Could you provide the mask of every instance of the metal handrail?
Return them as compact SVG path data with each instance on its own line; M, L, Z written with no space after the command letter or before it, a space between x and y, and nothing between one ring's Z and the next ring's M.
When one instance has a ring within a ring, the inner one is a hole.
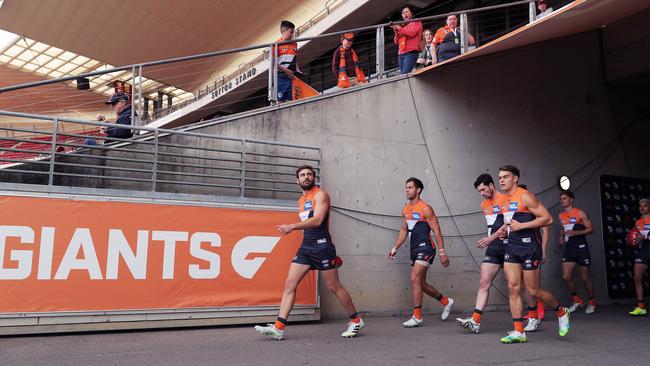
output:
M240 64L237 70L225 76L221 76L214 78L214 86L210 87L209 83L206 83L205 95L200 89L195 97L169 107L162 107L152 113L154 117L153 119L163 117L172 113L200 99L204 96L216 90L227 83L235 79L240 73L243 65L247 66L243 69L251 69L256 65L269 58L269 54L265 50L251 61ZM296 34L301 34L311 28L316 24L315 19L325 14L329 14L331 10L336 8L347 0L333 0L331 4L326 3L325 7L308 21L296 29Z
M308 37L301 37L288 41L266 43L199 54L133 64L87 73L53 79L14 85L12 86L0 87L0 93L22 89L52 84L67 81L75 80L82 77L89 77L122 71L126 71L141 67L156 66L179 62L188 61L259 49L267 49L270 47L285 44L302 42L339 35L350 32L359 32L367 30L373 30L379 27L384 27L396 24L402 24L406 21L394 21L344 30L326 33ZM525 4L529 4L532 0L521 0L510 3L472 9L462 10L413 19L409 21L425 21L430 20L443 19L450 15L465 13L469 14L498 9Z
M196 94L194 98L186 100L178 104L168 107L162 107L153 111L149 120L153 120L167 116L203 98L233 80L240 75L241 64L238 70L216 79L214 85L207 84L205 90L201 90ZM409 21L422 21L443 19L451 15L459 15L465 19L460 21L461 27L467 23L467 14L471 14L480 12L505 8L518 5L529 4L530 10L534 15L535 1L529 0L523 0L509 3L467 10L463 10L430 16L415 18ZM378 29L395 24L403 24L407 21L396 21L392 22L357 28L343 31L335 32L308 37L297 38L290 41L278 42L268 45L268 47L287 43L307 41L311 40L349 32L359 32L365 30ZM270 58L269 57L268 49L263 49L262 53L247 64L249 70ZM467 44L463 49L463 53L467 51ZM531 21L535 18L531 14ZM465 30L460 34L465 35ZM386 74L382 71L381 75ZM299 35L300 31L295 33ZM306 25L310 24L307 21Z
M166 186L160 185L184 186L186 190L211 188L220 191L222 195L231 195L235 189L241 198L273 198L278 194L299 193L294 177L288 170L309 161L320 171L322 153L319 147L262 140L240 138L177 130L135 126L126 127L136 132L135 137L128 139L111 138L104 136L58 133L59 123L75 123L87 126L111 127L115 124L64 117L56 117L0 110L0 115L41 120L52 123L52 130L45 132L41 131L39 140L11 137L5 139L20 144L24 142L42 144L44 149L33 150L16 147L0 147L0 180L11 181L14 174L33 174L44 177L40 184L50 187L62 184L75 187L76 179L95 179L129 189L164 192ZM57 134L70 137L103 140L111 144L97 145L80 144L77 140L57 141ZM268 158L273 161L258 161L259 158ZM247 172L247 165L257 167ZM62 147L66 150L74 149L74 151L56 151ZM165 141L173 137L181 140ZM59 179L70 179L67 183ZM35 132L24 128L26 132ZM277 178L269 179L275 174ZM221 143L227 146L217 146ZM289 186L293 189L283 188Z

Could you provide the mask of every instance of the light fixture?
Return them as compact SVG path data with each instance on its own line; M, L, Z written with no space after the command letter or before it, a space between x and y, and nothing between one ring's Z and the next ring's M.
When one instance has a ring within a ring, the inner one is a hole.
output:
M564 175L559 178L559 187L563 190L569 190L571 184L570 180L571 179L567 176Z

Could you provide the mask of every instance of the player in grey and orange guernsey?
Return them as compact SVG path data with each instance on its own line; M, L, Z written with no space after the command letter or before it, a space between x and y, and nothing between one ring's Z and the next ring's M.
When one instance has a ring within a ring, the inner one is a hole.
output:
M350 321L347 325L346 331L342 333L341 337L349 338L357 336L359 331L366 325L358 315L349 293L341 283L338 276L336 250L331 238L329 226L330 199L327 192L315 186L316 175L314 169L310 166L305 165L298 168L296 172L297 182L304 193L298 202L300 222L280 225L276 229L285 236L295 230L303 230L303 241L295 256L289 269L281 302L279 315L275 323L264 326L255 326L256 331L264 335L270 336L277 340L283 339L288 316L294 304L297 287L306 274L311 270L319 270L328 288L332 292L350 315Z
M394 259L398 249L409 235L410 248L411 272L410 281L413 295L414 309L412 317L402 324L408 328L421 326L423 322L422 311L423 292L439 301L444 306L441 316L441 320L446 320L454 303L453 299L444 296L432 286L426 282L426 275L429 265L433 263L435 252L431 237L431 232L433 230L440 255L440 263L446 268L449 264L449 259L445 252L443 238L437 218L431 206L421 199L420 195L424 187L422 182L416 178L412 177L407 179L405 188L408 201L403 210L403 224L393 247L388 255L389 259Z
M514 326L514 330L501 339L501 343L520 343L528 341L524 330L522 312L521 290L522 272L526 291L532 296L554 309L559 321L559 335L564 336L568 334L570 327L568 309L560 306L559 302L553 294L539 287L539 267L542 261L542 250L538 235L538 229L551 224L553 220L549 212L534 194L518 186L519 176L519 169L511 165L507 165L499 169L499 183L504 196L502 203L502 209L505 225L499 229L499 236L508 239L504 260L504 270L508 283L510 308Z
M475 333L479 333L482 314L484 309L488 302L490 287L499 271L503 267L505 251L505 245L504 241L498 238L497 230L502 227L504 223L501 211L501 202L503 195L497 191L492 178L489 174L484 173L479 176L474 183L474 187L481 195L484 199L481 204L481 208L485 218L487 226L487 236L481 239L477 243L477 247L482 248L487 248L480 270L480 283L474 310L471 317L465 318L457 318L456 320L459 325Z
M650 263L650 199L646 198L639 199L639 209L641 216L635 223L633 230L636 235L631 236L631 245L635 248L634 279L635 289L638 301L637 306L628 314L632 316L647 316L647 311L644 299L644 288L643 279Z
M565 190L560 193L560 203L563 209L559 214L560 224L560 229L559 244L564 246L563 261L562 265L563 279L571 292L573 303L569 310L572 313L585 304L578 294L572 279L573 272L577 264L579 268L580 275L586 287L589 298L589 302L585 311L586 315L595 313L595 303L593 286L590 273L591 260L589 246L587 242L586 235L593 233L593 224L588 215L582 210L577 208L573 205L575 197L572 191Z

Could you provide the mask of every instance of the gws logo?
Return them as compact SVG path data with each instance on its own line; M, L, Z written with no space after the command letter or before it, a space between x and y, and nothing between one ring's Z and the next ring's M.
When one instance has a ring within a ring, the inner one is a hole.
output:
M234 270L240 275L245 278L250 279L256 274L266 259L263 257L255 257L251 259L247 259L248 256L253 253L270 253L277 244L281 237L257 236L249 236L240 240L234 247L231 255L231 259Z
M570 219L570 223L571 223L575 224L577 221L578 220L574 217L571 217Z
M518 208L518 202L510 202L508 207L509 209L509 211L516 211Z
M411 214L413 220L420 220L421 218L421 214L418 212L413 212L412 215Z
M498 205L494 205L492 208L492 212L495 213L499 213L500 211L500 209Z
M311 200L307 201L306 201L304 205L304 210L311 210L313 206L313 204Z

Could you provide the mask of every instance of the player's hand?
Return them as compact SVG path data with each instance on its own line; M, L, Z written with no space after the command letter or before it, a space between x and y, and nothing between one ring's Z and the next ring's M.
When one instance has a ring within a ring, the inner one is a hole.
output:
M575 236L575 234L576 236L575 231L571 230L567 230L566 232L565 230L565 235L571 237L571 236Z
M294 229L294 228L292 224L284 224L276 226L276 228L281 234L285 235L291 233Z
M640 245L643 240L644 240L642 236L638 236L633 239L633 243L636 245Z
M397 248L395 247L393 247L390 251L388 255L388 259L391 260L393 260L394 259L397 252Z
M564 236L564 235L560 237L558 241L560 245L565 245L566 243Z
M445 254L447 253L441 253L439 257L440 259L440 261L443 267L446 268L449 266L450 262L448 256Z
M489 237L484 237L486 238L483 238L478 241L477 242L477 247L482 248L484 248L488 246L492 241L493 240Z
M542 256L542 264L545 264L547 259L546 253L543 253Z
M507 232L506 225L504 225L498 230L497 231L497 237L501 240L505 239L507 236Z
M511 222L507 223L507 224L511 231L515 231L514 232L524 229L524 224L519 222L518 221L513 219Z

